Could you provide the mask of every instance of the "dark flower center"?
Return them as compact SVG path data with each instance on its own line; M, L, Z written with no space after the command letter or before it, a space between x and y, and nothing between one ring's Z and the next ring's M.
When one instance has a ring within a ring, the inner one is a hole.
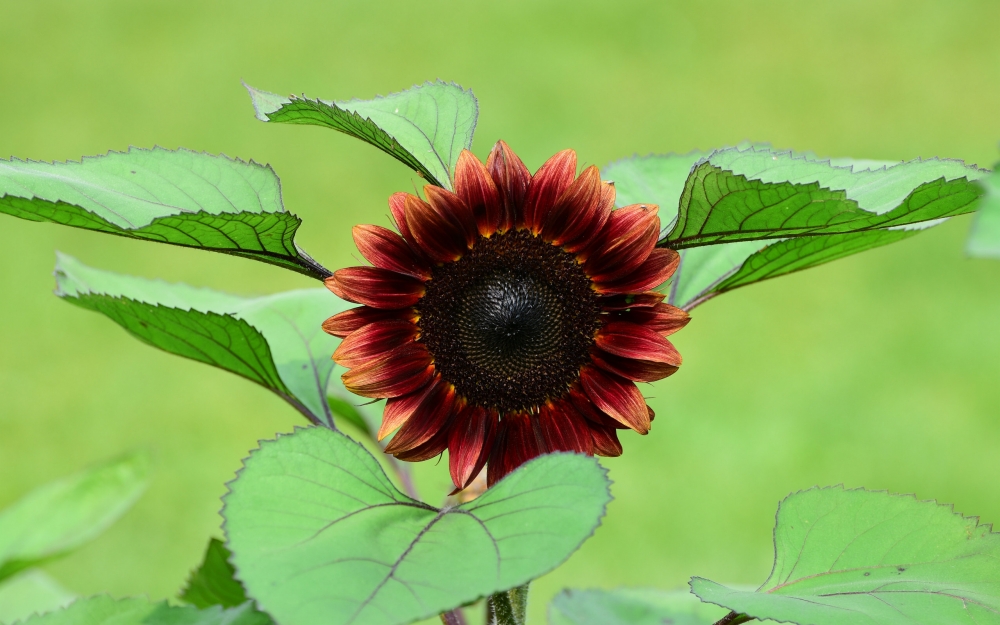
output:
M543 405L547 399L560 397L579 376L580 367L589 360L589 352L600 324L600 306L586 274L573 256L522 229L481 239L461 260L435 268L422 299L417 306L422 339L434 358L436 369L469 403L506 412L529 410Z

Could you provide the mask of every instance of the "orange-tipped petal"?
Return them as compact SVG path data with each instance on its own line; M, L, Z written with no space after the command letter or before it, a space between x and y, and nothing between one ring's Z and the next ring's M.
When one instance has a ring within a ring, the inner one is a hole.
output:
M433 205L411 195L406 198L406 217L409 227L421 250L433 261L437 263L451 262L461 257L467 249L466 232L454 214L440 210L441 203L437 202ZM424 191L437 188L428 185Z
M580 256L585 259L584 251L593 246L594 240L604 228L613 211L616 193L614 184L610 182L601 182L599 196L590 223L584 225L580 228L581 234L565 240L563 247L569 252Z
M597 333L595 340L596 346L607 353L626 358L631 358L663 363L677 367L681 365L682 360L680 355L671 343L659 333L652 329L637 324L619 321L606 323Z
M364 306L360 306L339 313L327 319L322 325L322 329L329 334L342 338L346 337L355 331L369 324L390 319L409 320L415 319L415 313L412 309L386 310Z
M650 307L636 307L626 311L616 313L614 318L644 326L664 336L668 336L685 327L690 322L690 316L686 311L666 303L660 303Z
M590 429L592 437L594 451L595 455L607 457L615 457L619 456L623 453L623 449L617 435L617 431L614 428L596 425L592 425Z
M601 411L640 434L647 434L650 426L649 412L644 399L634 383L611 373L602 372L599 368L588 365L581 369L581 384L587 395Z
M416 240L413 237L408 225L405 207L407 199L411 194L403 192L396 192L390 197L388 202L394 223L401 236L412 246L416 244Z
M398 457L419 447L444 431L456 408L456 395L454 387L447 383L443 382L435 385L421 398L423 399L386 447L385 451ZM447 433L445 430L443 438L445 448L447 445ZM427 457L434 457L435 453Z
M348 390L359 395L372 398L385 398L398 397L411 393L425 385L434 373L431 356L423 345L415 343L392 352L384 357L353 368L342 375L342 381Z
M399 273L375 267L353 267L338 270L324 281L326 287L339 297L345 300L381 309L398 309L410 307L417 303L423 295L425 290L423 282Z
M541 228L541 236L559 247L582 238L591 238L600 230L608 216L609 212L601 213L602 185L599 172L596 166L590 166L581 173L557 199L545 218Z
M664 248L657 248L652 251L647 259L640 267L628 275L616 280L604 283L595 284L595 290L604 295L635 293L653 289L664 283L671 277L678 267L680 258L675 250Z
M539 168L532 177L523 203L524 224L533 234L538 234L549 213L556 201L567 189L572 183L576 176L577 160L575 150L563 150L554 155Z
M651 205L633 205L613 211L604 230L598 239L596 246L588 252L585 267L587 272L595 282L600 283L614 280L630 274L644 262L655 247L659 234L658 206Z
M523 224L523 201L531 180L530 172L523 163L503 140L496 143L488 158L486 166L501 196L503 209L498 230L504 232L510 230Z
M569 402L562 400L558 400L542 407L538 414L538 422L542 437L546 445L546 452L566 451L593 455L592 439L586 419L577 412Z
M411 322L399 320L386 320L377 322L367 325L351 334L343 340L333 354L333 359L336 363L349 368L358 366L372 360L382 357L387 353L402 346L410 344L416 337L418 333L418 327Z
M383 419L376 438L380 441L404 424L414 413L429 394L435 392L437 386L444 383L438 374L430 379L428 384L409 394L388 399L383 413Z
M398 234L386 228L375 225L358 225L353 228L353 238L362 256L376 267L405 274L424 281L430 277L430 268L421 261L402 237Z
M676 372L679 367L667 363L621 357L610 354L594 348L591 355L592 362L603 370L635 382L653 382L669 376Z
M448 441L449 459L449 469L455 487L460 490L468 487L486 464L498 424L497 412L483 408L467 406L455 418L451 427Z
M486 237L492 236L499 228L503 209L500 194L487 168L469 150L462 150L456 165L455 176L455 192L473 212L479 235Z

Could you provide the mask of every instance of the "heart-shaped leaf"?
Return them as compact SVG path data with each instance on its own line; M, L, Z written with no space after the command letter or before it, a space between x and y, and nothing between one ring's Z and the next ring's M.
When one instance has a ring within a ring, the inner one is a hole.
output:
M151 463L145 453L133 453L107 463L46 484L34 490L0 512L0 581L30 566L68 553L100 534L130 508L147 487Z
M387 153L417 172L431 184L451 188L454 168L461 150L471 148L478 112L478 104L471 90L466 90L455 84L438 81L415 86L408 90L369 100L329 101L296 97L287 98L246 86L251 96L257 118L266 122L318 125L334 129L364 141Z
M331 273L298 248L293 239L302 220L283 209L279 179L269 166L185 150L145 149L132 148L125 152L85 158L78 162L53 163L0 159L0 212L34 221L45 221L133 238L225 253L277 265L322 280Z
M990 526L956 513L950 507L904 495L838 488L815 488L788 496L779 507L774 533L775 559L771 575L757 591L735 590L701 578L691 580L692 591L704 600L753 617L809 625L991 625L1000 623L1000 534L992 533Z
M688 591L667 591L648 589L623 588L614 590L565 590L554 598L549 607L549 625L712 625L727 614L727 610L700 601Z
M330 357L340 340L321 331L322 321L349 306L325 289L306 289L255 298L246 298L210 290L117 274L88 267L68 256L59 254L56 268L57 294L68 301L106 315L138 339L165 351L219 367L253 381L278 394L315 423L333 427L333 413L350 420L359 419L358 427L367 428L337 377L332 376L335 366ZM328 402L328 393L343 394L341 398Z
M391 484L379 464L364 448L341 434L321 428L307 428L265 443L250 456L224 499L225 528L237 575L251 596L282 625L390 625L407 623L431 616L492 593L518 586L552 569L565 560L598 526L611 495L605 472L591 457L569 454L546 455L525 464L474 501L441 510L406 497Z
M1000 258L1000 171L995 171L990 175L979 180L984 189L984 195L977 212L967 244L967 252L972 256L988 258Z
M251 602L226 610L216 606L203 610L188 606L170 606L164 601L153 603L144 598L131 598L116 600L105 595L78 600L66 608L27 619L23 625L272 625L267 616L253 610Z

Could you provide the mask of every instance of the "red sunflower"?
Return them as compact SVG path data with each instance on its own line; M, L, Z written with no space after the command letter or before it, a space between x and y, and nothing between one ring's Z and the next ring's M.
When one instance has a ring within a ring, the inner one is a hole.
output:
M674 250L655 247L661 227L655 205L633 205L614 210L614 184L601 181L597 167L588 167L577 177L576 153L567 149L550 158L533 176L502 140L494 147L485 166L469 151L462 152L455 171L455 193L433 185L424 186L426 201L407 193L396 193L388 201L399 233L374 225L356 226L353 236L362 255L374 266L340 269L325 282L338 297L363 305L330 318L323 329L344 339L333 358L350 370L342 376L347 389L366 398L387 398L379 440L398 429L385 451L409 462L430 459L448 449L451 475L457 489L466 488L487 463L490 485L532 457L558 450L617 457L622 451L615 429L629 428L646 435L653 415L635 383L658 380L676 372L682 358L666 338L690 320L684 311L662 302L664 295L652 290L670 278L680 259Z

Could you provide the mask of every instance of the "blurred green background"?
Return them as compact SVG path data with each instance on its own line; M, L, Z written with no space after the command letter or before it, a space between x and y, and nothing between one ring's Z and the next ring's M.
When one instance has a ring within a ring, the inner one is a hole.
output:
M329 268L357 264L349 227L358 222L387 223L386 197L419 181L405 167L355 139L314 127L269 126L256 121L240 79L263 89L331 98L370 97L439 77L474 88L481 108L474 150L483 158L498 137L507 140L533 170L558 149L574 147L583 163L601 165L626 155L717 147L747 139L829 155L897 160L940 155L991 166L1000 134L1000 4L993 2L854 1L826 2L248 2L4 2L0 3L0 155L58 161L134 146L181 146L271 163L282 179L286 207L306 220L298 241ZM602 527L566 565L535 583L531 611L539 623L549 597L561 587L636 585L676 588L694 574L737 583L761 582L771 567L770 531L777 502L789 492L819 483L887 489L955 503L957 510L1000 522L1000 360L1000 263L963 257L967 216L896 245L725 295L696 310L692 324L675 338L686 362L678 374L648 389L658 418L649 437L624 434L625 456L608 461L616 497ZM154 450L158 468L152 487L133 511L98 541L46 569L75 592L171 596L198 561L209 536L220 534L219 497L255 442L302 423L300 416L266 391L229 374L164 354L137 342L108 320L52 296L54 249L98 267L255 295L312 285L307 278L254 262L0 217L0 507L40 483L140 445ZM427 499L436 502L449 486L446 464L424 463L418 470Z

